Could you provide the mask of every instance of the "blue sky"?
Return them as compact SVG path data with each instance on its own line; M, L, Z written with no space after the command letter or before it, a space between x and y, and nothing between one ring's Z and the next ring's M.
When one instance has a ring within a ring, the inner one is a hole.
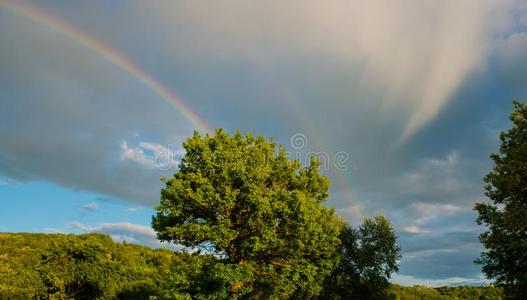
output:
M398 234L403 253L400 272L393 281L405 284L476 284L484 282L479 266L472 264L482 250L477 238L482 229L475 224L474 202L484 201L482 177L492 166L488 156L498 148L498 132L507 128L512 99L525 100L527 89L527 2L522 0L490 1L289 1L216 1L207 4L194 1L55 1L21 2L97 41L134 63L173 93L210 126L271 136L287 147L292 156L303 159L311 153L322 154L329 160L324 171L333 181L329 203L352 224L360 223L361 218L383 213L390 218ZM175 173L182 141L193 132L194 125L143 82L69 36L0 4L0 227L0 231L63 232L105 232L118 240L159 246L149 226L154 205L159 201L160 177ZM293 143L293 137L301 137L301 144Z

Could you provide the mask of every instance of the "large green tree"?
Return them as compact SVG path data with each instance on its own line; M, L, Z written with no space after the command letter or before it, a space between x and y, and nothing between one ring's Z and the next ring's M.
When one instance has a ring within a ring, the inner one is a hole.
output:
M400 248L397 244L395 233L388 219L381 215L371 218L366 218L357 229L345 224L341 232L341 245L340 249L341 259L338 266L326 280L324 294L325 298L334 299L387 299L390 285L388 280L394 272L398 272L398 262L400 258Z
M514 298L527 299L527 105L515 101L513 111L510 117L512 127L500 135L501 145L498 153L491 156L494 163L494 168L485 178L485 184L486 194L491 201L483 203L477 203L474 208L479 214L477 223L486 225L489 230L480 235L480 239L487 250L477 262L483 264L483 270L489 278L494 278L500 284L504 285L508 294Z
M329 180L319 174L319 162L312 157L309 166L303 167L299 161L288 159L284 148L262 137L244 136L238 132L232 136L219 129L214 136L202 136L196 133L184 143L186 153L173 177L165 180L166 184L161 193L161 202L153 219L153 225L159 239L189 246L208 249L223 262L221 272L214 272L215 282L228 282L227 290L230 296L242 296L266 298L304 298L316 296L321 291L323 281L337 265L339 257L338 248L340 244L339 234L342 222L336 216L333 209L323 205L328 196Z

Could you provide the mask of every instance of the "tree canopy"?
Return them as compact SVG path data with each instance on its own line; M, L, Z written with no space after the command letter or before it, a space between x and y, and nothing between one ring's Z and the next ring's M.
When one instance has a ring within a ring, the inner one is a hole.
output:
M357 229L345 224L341 232L340 264L326 280L326 285L324 289L325 297L333 299L386 299L388 290L391 274L398 271L398 261L400 257L400 249L396 242L396 236L388 220L381 214L372 219L366 218Z
M495 164L493 170L484 178L486 194L491 201L476 204L475 209L479 215L477 223L486 225L488 230L480 235L480 240L487 249L478 261L483 265L483 270L488 277L496 279L497 283L504 285L509 295L516 298L527 298L527 105L515 101L513 111L510 116L512 127L507 131L501 133L500 138L501 144L498 153L490 155Z
M342 222L335 214L334 209L322 205L328 197L329 179L319 174L319 162L313 157L307 167L302 166L299 161L288 159L284 147L278 147L274 142L261 137L243 136L238 132L231 136L219 129L214 136L196 134L184 143L186 153L174 177L166 180L157 214L152 220L159 239L194 247L209 248L216 256L221 258L232 268L245 273L244 279L233 283L230 289L233 293L249 294L283 298L293 296L311 297L320 293L323 281L337 265L339 257L338 248L340 244L339 234Z

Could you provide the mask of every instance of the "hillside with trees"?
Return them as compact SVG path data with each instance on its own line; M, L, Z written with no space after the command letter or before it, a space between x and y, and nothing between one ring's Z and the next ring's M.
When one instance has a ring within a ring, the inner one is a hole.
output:
M0 233L0 299L49 299L104 299L208 299L237 298L230 295L235 277L224 277L225 266L212 256L195 253L191 254L160 249L151 249L147 247L113 242L109 236L98 234L86 234L80 235L62 234ZM420 286L406 287L390 285L384 299L501 299L501 289L492 287L446 287L434 289ZM321 296L317 299L339 299L336 297Z

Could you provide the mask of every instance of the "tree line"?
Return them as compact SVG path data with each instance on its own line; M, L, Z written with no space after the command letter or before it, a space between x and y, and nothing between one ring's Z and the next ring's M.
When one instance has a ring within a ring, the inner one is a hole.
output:
M172 251L165 249L153 249L138 245L113 242L109 236L101 234L86 234L80 235L68 234L0 233L0 299L219 299L234 298L229 290L236 277L226 277L225 274L232 274L225 265L210 255ZM502 299L502 289L495 287L446 287L433 289L421 286L409 287L390 285L386 291L385 299L425 299L436 300L471 299ZM327 299L322 295L317 299ZM333 289L334 285L326 288Z

